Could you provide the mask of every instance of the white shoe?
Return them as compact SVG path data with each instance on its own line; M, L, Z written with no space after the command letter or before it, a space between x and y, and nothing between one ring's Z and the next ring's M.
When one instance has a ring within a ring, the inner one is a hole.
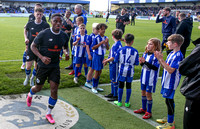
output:
M30 75L26 75L26 78L23 83L24 86L28 85L28 82L30 78Z
M74 83L78 84L76 83L78 83L78 78L76 77L74 77Z
M104 90L105 89L99 88L97 88L97 91L103 92Z
M96 94L98 93L97 89L96 88L92 88L92 92Z
M31 87L34 86L34 77L31 77L30 80L30 85Z
M91 84L87 82L85 83L85 87L92 89L91 88L93 87L92 84Z
M26 69L25 68L25 64L22 64L21 67L22 70Z

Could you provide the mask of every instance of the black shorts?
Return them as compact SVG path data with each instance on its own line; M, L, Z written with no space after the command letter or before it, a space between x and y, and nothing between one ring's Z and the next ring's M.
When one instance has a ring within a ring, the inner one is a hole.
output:
M37 69L36 80L36 84L39 85L43 85L48 77L48 82L51 80L52 81L58 84L59 84L60 80L60 68L58 67L53 68L49 68L39 67L38 65Z
M27 52L26 61L33 61L33 60L37 61L37 57L38 58L32 51L28 50Z

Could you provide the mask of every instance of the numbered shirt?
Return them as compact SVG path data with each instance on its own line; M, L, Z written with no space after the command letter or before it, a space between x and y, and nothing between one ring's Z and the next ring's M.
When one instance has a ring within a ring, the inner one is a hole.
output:
M88 41L88 35L81 36L80 34L78 35L76 35L75 38L74 42L76 42L78 37L80 37L80 40L78 42L74 47L74 56L79 57L86 57L85 53L86 55L86 44Z
M106 51L106 46L107 45L103 44L102 45L97 48L98 49L96 49L92 51L98 55L105 55ZM98 44L102 41L103 41L107 38L109 37L105 36L101 37L100 35L96 35L96 36L93 41L92 47Z
M162 80L161 84L162 82L162 87L166 89L170 89L174 90L178 87L181 76L180 72L179 74L179 69L178 71L180 61L184 60L183 59L183 56L181 52L182 51L178 51L175 53L173 53L173 50L168 56L166 60L166 62L170 67L175 68L175 70L171 75L169 72L168 73L166 69L163 70Z
M156 86L156 84L159 74L158 75L159 71L159 70L160 65L159 62L156 57L155 57L153 53L152 54L144 53L143 56L146 62L147 62L152 65L156 66L158 69L158 70L149 69L148 66L144 64L142 68L141 77L141 84L147 85L150 86Z
M139 65L139 56L138 52L135 48L128 46L127 46L120 48L117 52L116 57L115 55L115 60L114 60L116 63L119 62L119 75L125 77L133 77L134 73L134 67L135 65Z
M110 50L108 58L112 58L111 57L115 58L116 54L118 49L122 47L121 41L118 41L113 44L111 49ZM110 64L114 63L114 61L111 61Z

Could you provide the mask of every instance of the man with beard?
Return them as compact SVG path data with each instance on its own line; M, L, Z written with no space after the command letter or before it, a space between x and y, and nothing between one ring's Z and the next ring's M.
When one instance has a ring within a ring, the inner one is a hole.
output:
M170 15L171 9L167 7L162 10L160 10L156 19L156 23L158 23L162 22L162 29L163 39L161 47L162 47L162 52L166 47L167 55L172 51L170 50L168 50L168 48L166 44L167 40L167 38L171 35L175 33L176 29L176 21L175 17L174 17ZM160 17L161 13L163 13L163 17L161 19Z

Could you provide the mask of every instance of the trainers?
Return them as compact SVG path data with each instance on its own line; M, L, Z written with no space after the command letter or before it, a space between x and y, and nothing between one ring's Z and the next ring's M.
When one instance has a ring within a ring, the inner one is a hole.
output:
M34 77L31 77L30 81L30 85L31 87L34 86Z
M161 119L156 119L156 122L161 123L163 124L167 122L167 118L165 117Z
M134 111L134 113L141 114L141 113L145 113L147 111L142 109L142 108L139 109Z
M51 114L47 114L46 116L46 120L47 119L49 123L54 124L55 122L55 121L52 116Z
M85 87L92 89L90 88L92 88L92 84L91 84L87 82L85 83Z
M82 73L78 72L78 77L82 75L80 74Z
M78 78L76 77L74 77L74 83L78 84L76 83L78 83Z
M126 103L125 102L125 107L129 108L131 104L130 103L130 102Z
M103 96L107 98L112 98L113 96L113 94L111 92L110 94Z
M73 74L75 73L73 69L69 74L70 75L75 75Z
M32 97L29 97L29 93L30 94L29 92L26 100L26 102L28 107L30 107L32 102Z
M98 91L103 92L104 90L105 89L99 88L97 88Z
M97 89L92 87L92 92L96 94L98 93Z
M111 98L107 99L107 101L117 101L118 100L118 96L114 96Z
M158 126L157 125L156 129L175 129L175 127L174 123L167 123L169 122L165 123L164 125Z
M144 119L148 119L152 117L152 113L146 112L145 115L144 114L142 118Z
M26 75L26 78L23 83L24 86L28 85L28 82L30 78L30 75Z
M25 64L22 64L21 67L22 70L26 69L25 68Z
M122 102L114 101L114 105L115 104L120 107L122 107Z

